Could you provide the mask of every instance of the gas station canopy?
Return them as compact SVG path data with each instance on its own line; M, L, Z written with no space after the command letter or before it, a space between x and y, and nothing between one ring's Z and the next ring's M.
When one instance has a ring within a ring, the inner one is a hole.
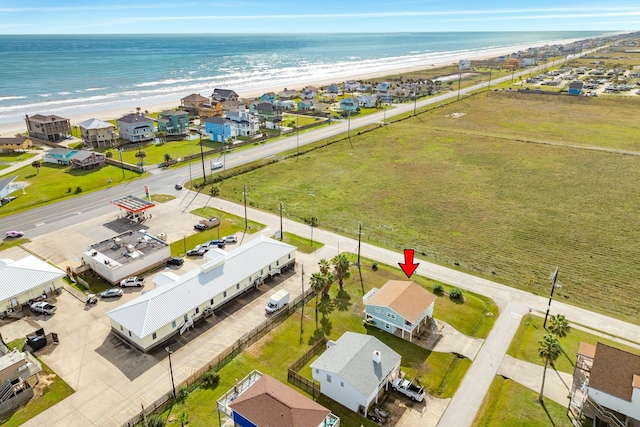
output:
M136 213L142 212L146 210L156 206L154 203L132 195L128 195L117 199L111 200L110 203L115 205L129 212Z

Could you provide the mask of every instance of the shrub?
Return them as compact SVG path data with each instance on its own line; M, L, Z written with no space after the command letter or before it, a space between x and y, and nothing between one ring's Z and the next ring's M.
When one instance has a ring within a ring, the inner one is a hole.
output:
M438 295L442 295L444 293L444 289L442 285L440 284L436 284L433 286L433 290L434 294Z
M377 271L378 269L378 264L377 262L373 262L372 265L372 269L373 271Z
M452 288L449 293L449 297L452 299L458 300L462 300L463 298L463 294L461 289L457 288Z
M180 402L182 402L188 397L189 393L188 387L186 386L182 386L178 391L176 399Z
M220 380L220 377L218 372L211 370L209 370L202 375L202 381L204 386L208 388L212 388L218 385Z
M81 187L79 185L77 188L76 186L75 193L77 194L81 193L83 191Z
M152 415L147 418L147 423L148 427L164 427L165 425L165 420L159 415Z

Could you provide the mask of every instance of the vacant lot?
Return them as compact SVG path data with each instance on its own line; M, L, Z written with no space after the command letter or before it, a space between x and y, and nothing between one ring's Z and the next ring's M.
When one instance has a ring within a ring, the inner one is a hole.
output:
M639 151L637 112L640 104L633 100L510 94L491 91L373 131L361 134L315 151L226 180L220 187L222 197L242 201L242 185L246 183L248 203L277 212L279 200L283 202L285 215L299 220L317 217L319 226L354 236L358 221L363 223L364 240L396 249L415 248L419 257L457 268L542 295L549 295L549 275L557 264L560 268L559 280L565 285L555 293L557 298L637 322L635 282L640 275L640 238L639 184L640 156L571 147L567 144ZM524 141L548 141L556 145L532 143ZM452 113L467 113L455 119Z

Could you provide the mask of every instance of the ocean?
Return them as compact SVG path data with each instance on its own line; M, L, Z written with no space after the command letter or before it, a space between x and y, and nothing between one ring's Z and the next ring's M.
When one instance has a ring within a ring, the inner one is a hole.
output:
M306 82L333 79L338 82L349 76L420 66L445 59L454 62L472 53L487 52L508 47L572 39L585 39L600 36L605 32L583 31L579 32L493 32L421 33L217 35L68 35L0 36L0 124L22 121L25 114L54 114L66 116L177 100L194 92L208 97L216 86L244 91L274 86L295 88Z

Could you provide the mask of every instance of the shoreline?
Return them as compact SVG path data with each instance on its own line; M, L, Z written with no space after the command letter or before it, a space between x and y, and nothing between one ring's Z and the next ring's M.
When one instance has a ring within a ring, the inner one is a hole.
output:
M485 60L536 47L555 45L567 45L583 39L568 39L564 40L556 40L497 48L489 48L477 53L468 52L455 59L448 57L437 58L429 60L428 63L406 67L385 69L370 73L351 75L346 74L337 78L311 80L286 87L294 88L300 90L307 86L326 86L332 83L342 83L348 80L369 80L394 75L438 68L449 65L456 64L459 59L480 60ZM157 112L178 107L180 106L180 98L144 104L138 104L133 101L122 106L109 109L91 109L83 113L62 116L71 120L72 126L91 118L97 118L105 121L119 118L129 113L135 112L138 106L142 111ZM285 86L280 85L249 89L240 89L228 88L236 91L241 98L251 98L258 97L267 92L280 92ZM0 125L0 136L9 137L26 131L26 126L23 120ZM25 112L26 115L45 114L38 112ZM183 97L190 94L184 93Z

